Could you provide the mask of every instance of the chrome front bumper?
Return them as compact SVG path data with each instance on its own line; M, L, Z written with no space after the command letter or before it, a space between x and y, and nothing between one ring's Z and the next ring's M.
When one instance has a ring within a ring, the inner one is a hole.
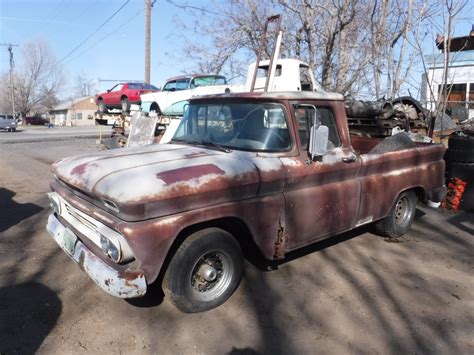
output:
M147 286L144 274L142 272L118 270L104 262L84 245L70 229L66 227L58 220L54 214L51 214L48 219L47 230L60 247L79 265L98 286L111 295L122 298L133 298L143 296L146 292Z

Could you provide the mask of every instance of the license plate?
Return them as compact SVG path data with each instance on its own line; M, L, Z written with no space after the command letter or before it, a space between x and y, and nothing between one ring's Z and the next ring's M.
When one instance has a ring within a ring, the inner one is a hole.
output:
M74 255L75 247L77 242L77 238L75 234L67 228L62 225L57 219L52 216L51 215L47 228L50 233L56 241L68 254L72 256Z
M63 245L65 249L70 255L74 255L75 248L77 240L77 237L68 229L64 229L63 240Z

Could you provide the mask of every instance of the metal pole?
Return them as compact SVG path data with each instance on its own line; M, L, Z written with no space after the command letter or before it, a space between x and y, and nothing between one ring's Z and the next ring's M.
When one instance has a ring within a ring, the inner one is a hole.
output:
M10 70L10 83L11 91L12 109L12 113L14 118L16 113L15 110L15 100L14 95L15 87L14 89L13 71L13 67L11 67Z
M145 82L149 84L150 84L150 53L151 21L151 0L145 0L146 13L145 20Z
M9 53L10 61L9 60L10 66L10 87L11 91L12 109L12 113L15 118L16 111L15 113L15 100L14 93L15 91L13 73L14 64L13 51L13 47L17 47L18 45L19 44L15 44L7 43L9 44L2 43L0 46L6 46Z

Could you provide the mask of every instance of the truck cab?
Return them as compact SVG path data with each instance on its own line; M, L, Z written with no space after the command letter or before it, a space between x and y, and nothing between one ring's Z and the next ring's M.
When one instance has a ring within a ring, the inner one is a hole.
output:
M308 64L296 59L278 59L276 65L274 76L270 78L270 83L267 91L277 92L278 91L314 91L321 90L314 77L314 75ZM270 65L270 60L264 60L259 63L254 91L264 91L266 79L269 75ZM249 65L245 87L245 91L251 91L251 85L256 62Z

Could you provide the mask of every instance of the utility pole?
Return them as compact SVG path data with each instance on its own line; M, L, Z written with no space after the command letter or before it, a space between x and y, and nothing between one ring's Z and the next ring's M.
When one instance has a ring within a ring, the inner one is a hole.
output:
M151 6L152 8L151 0L145 0L146 13L145 18L145 82L149 84L150 84L150 48L151 26Z
M14 65L13 52L13 47L18 47L18 44L14 44L8 43L9 44L2 43L0 46L6 46L9 53L10 59L10 85L11 91L12 109L12 113L14 118L16 114L15 109L15 102L14 95L15 87L14 89L13 70Z

